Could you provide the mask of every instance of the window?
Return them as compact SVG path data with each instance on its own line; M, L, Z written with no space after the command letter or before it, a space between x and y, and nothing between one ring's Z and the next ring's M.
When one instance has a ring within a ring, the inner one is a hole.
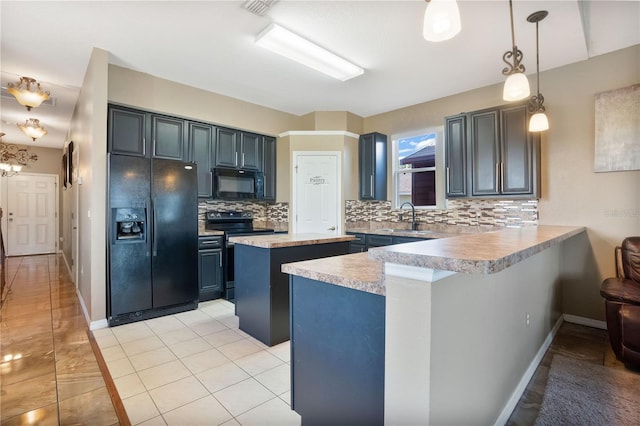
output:
M395 188L395 207L397 208L404 202L410 202L416 207L431 208L440 207L443 191L438 189L439 179L438 174L442 171L436 167L441 157L442 130L429 130L414 136L398 137L393 140L393 165Z

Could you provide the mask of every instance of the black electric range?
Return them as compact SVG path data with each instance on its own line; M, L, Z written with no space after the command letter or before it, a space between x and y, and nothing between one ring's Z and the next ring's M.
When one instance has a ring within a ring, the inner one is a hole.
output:
M275 230L266 228L254 228L253 223L253 216L250 212L232 211L208 211L206 214L206 221L205 228L209 230L216 230L224 232L223 262L223 275L225 283L225 288L224 295L227 300L235 301L234 266L234 244L229 242L229 237L236 236L263 234L273 234Z

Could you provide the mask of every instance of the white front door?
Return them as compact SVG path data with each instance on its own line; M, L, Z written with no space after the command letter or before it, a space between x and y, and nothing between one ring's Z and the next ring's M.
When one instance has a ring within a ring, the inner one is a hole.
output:
M340 208L340 152L294 152L294 173L293 232L299 233L341 234Z
M25 174L21 174L8 178L8 217L7 254L10 256L52 253L56 251L56 233L57 209L56 204L57 176L53 175Z

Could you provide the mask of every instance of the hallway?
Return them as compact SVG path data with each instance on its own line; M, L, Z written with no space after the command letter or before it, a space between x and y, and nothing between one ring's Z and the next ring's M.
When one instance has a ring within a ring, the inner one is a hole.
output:
M87 324L63 259L61 255L51 255L7 258L6 280L9 291L0 313L0 421L2 425L38 424L42 425L75 424L109 425L120 424L89 340Z

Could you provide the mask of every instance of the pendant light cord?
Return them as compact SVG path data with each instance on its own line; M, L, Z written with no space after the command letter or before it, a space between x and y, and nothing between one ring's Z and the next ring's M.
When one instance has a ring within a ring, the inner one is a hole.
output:
M510 10L511 29L512 41L512 46L515 50L515 41L514 26L513 11L512 4L512 0L509 0Z
M537 80L537 96L540 97L540 88L539 90L540 85L539 66L539 34L538 29L539 21L536 21L536 60Z

